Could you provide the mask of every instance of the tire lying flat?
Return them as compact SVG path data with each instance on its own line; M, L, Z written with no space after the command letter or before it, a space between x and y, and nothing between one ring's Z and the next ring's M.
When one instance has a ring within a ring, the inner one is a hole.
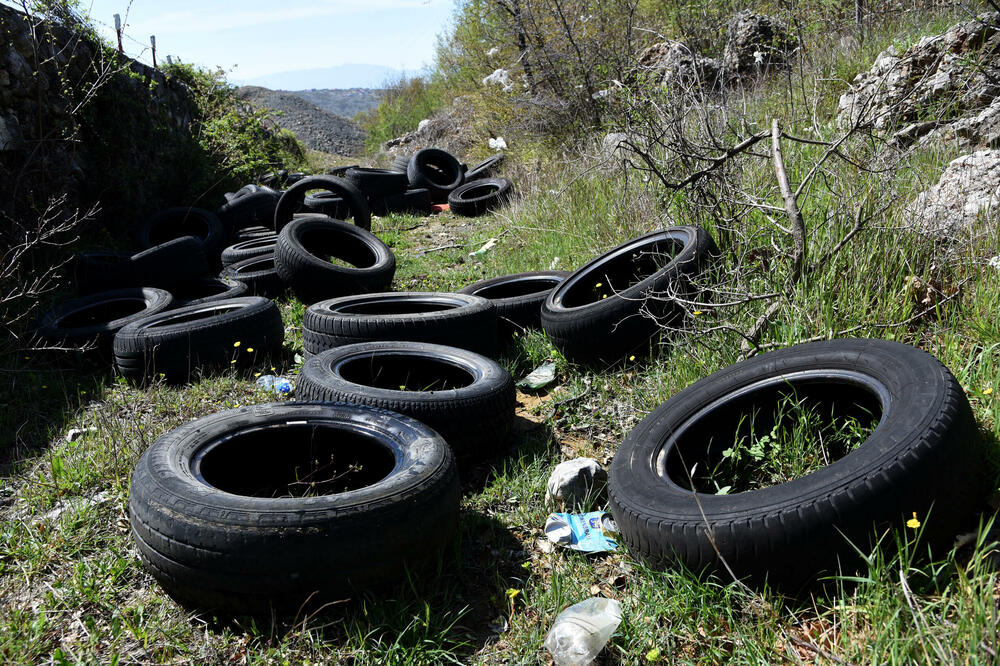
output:
M515 384L509 373L491 359L459 348L431 344L393 341L355 344L327 350L308 359L301 370L296 391L300 399L328 402L346 402L384 408L413 417L441 434L458 457L478 457L491 454L505 443L514 417L515 403Z
M627 437L610 465L610 507L627 546L659 566L681 563L696 571L708 568L725 576L716 548L738 577L795 587L837 569L851 572L860 563L850 541L867 554L873 536L891 528L903 529L914 511L923 523L923 536L933 545L949 546L958 526L986 497L984 456L968 401L953 375L931 355L903 344L876 340L837 340L801 345L761 355L718 372L691 385L649 414ZM715 442L716 455L731 443L738 418L753 409L774 410L782 396L794 390L796 398L829 402L844 414L863 407L879 419L874 430L858 448L813 473L770 487L727 495L690 491L689 468L704 469L712 462L703 453L709 441ZM706 532L706 523L712 528L714 543Z
M114 336L122 328L132 322L168 309L172 306L174 300L172 295L165 290L153 288L128 288L101 292L68 301L44 314L40 319L36 332L37 336L49 344L77 346L94 343L103 351L109 350Z
M321 301L307 308L303 321L303 344L307 354L316 354L327 349L354 343L397 340L447 345L469 350L490 357L495 356L497 347L496 314L494 306L486 299L465 294L421 292L396 292L351 296Z
M533 271L496 277L480 281L464 287L458 293L470 294L486 298L493 303L497 311L498 323L503 331L508 332L540 327L541 306L550 292L572 273L566 271Z
M279 235L274 256L275 268L282 281L291 286L298 296L307 304L326 299L353 294L382 291L390 286L395 270L395 258L391 250L375 236L362 228L323 216L300 216L284 227ZM338 265L331 262L331 257L350 265Z
M284 328L277 305L268 299L250 296L188 306L145 317L122 328L114 337L115 363L122 375L137 382L148 381L162 374L168 381L179 382L187 381L194 372L211 368L230 367L234 361L243 366L277 351L283 342Z
M245 283L253 295L268 298L276 298L284 292L286 287L276 270L274 254L267 254L242 260L225 267L220 276L225 279L233 279Z
M592 260L570 275L549 294L542 306L540 323L553 343L570 361L587 365L604 365L618 362L648 343L659 331L659 324L673 324L684 312L672 299L673 295L690 296L689 280L708 266L717 251L714 241L703 229L693 226L675 226L636 238Z
M395 413L363 406L283 403L257 406L217 413L186 424L160 437L141 457L132 476L128 515L142 562L168 592L187 603L234 613L260 613L273 607L294 612L315 592L314 602L335 600L372 587L389 585L436 561L456 529L459 501L459 487L454 457L441 437L417 421ZM330 461L326 470L312 461Z
M274 254L275 247L277 243L277 235L273 234L269 236L243 241L234 244L222 250L221 259L223 268L247 259L266 256Z
M506 204L512 195L512 185L509 180L501 178L485 178L463 184L449 193L447 199L451 211L456 214L468 217L475 217Z

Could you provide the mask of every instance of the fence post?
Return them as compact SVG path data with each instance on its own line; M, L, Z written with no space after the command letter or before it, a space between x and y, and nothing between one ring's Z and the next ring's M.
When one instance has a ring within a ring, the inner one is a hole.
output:
M155 35L151 35L150 38L152 53L152 60L154 69L158 68L157 67L156 56L156 40Z
M116 35L117 33L118 49L120 54L124 53L123 49L122 38L122 32L120 16L119 14L114 14L115 25Z

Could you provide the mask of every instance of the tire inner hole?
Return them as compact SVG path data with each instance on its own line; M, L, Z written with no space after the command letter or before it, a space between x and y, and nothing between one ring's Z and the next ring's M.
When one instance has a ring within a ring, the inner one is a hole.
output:
M562 279L549 277L536 279L500 283L477 290L474 295L490 299L502 299L546 293L560 283Z
M482 185L466 190L461 193L461 199L470 200L487 196L495 192L500 190L500 187L496 185Z
M170 288L170 293L177 299L186 300L209 297L221 294L229 291L230 286L221 280L198 280L181 283Z
M683 248L683 243L674 239L662 239L632 250L623 252L591 270L567 289L562 299L563 308L577 307L608 298L641 282L666 267Z
M73 312L64 317L58 321L58 328L74 328L85 327L101 323L110 322L139 313L147 307L146 301L141 298L121 298L92 305Z
M442 360L413 355L395 354L377 354L349 360L340 365L339 372L343 379L356 384L383 389L403 391L438 391L462 388L472 384L476 378L467 370Z
M882 408L878 396L865 387L846 382L792 384L780 382L722 401L682 429L666 455L665 474L679 486L705 494L733 494L777 485L814 472L844 457L867 440L881 420Z
M404 315L428 313L451 310L460 307L465 303L451 303L435 301L420 301L396 299L378 299L378 300L349 303L336 308L336 312L345 314L364 315Z
M180 324L212 318L231 311L242 309L244 305L218 306L207 305L198 311L181 314L173 317L166 317L149 325L148 328L155 328Z
M375 252L361 239L353 235L342 232L338 229L329 230L325 229L311 229L304 232L301 237L302 246L311 254L337 266L355 268L368 268L374 266L377 260Z
M192 470L196 477L219 490L241 496L267 498L293 498L332 495L365 488L387 477L395 467L395 456L385 444L372 435L347 429L334 423L303 423L294 425L278 424L239 431L209 444L192 459Z

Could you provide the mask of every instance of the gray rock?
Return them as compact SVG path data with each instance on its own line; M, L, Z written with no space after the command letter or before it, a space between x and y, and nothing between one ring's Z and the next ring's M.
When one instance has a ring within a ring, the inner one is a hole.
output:
M561 501L571 507L582 503L586 500L599 500L605 488L607 481L607 473L597 460L589 458L577 458L559 463L553 471L547 483L546 499L550 501Z
M870 124L877 129L888 129L911 123L937 122L941 139L950 135L944 125L976 114L1000 95L1000 13L981 14L977 19L957 24L942 34L923 37L912 47L901 53L896 48L890 48L879 55L869 72L859 74L839 100L838 111L841 122ZM958 130L975 134L970 128Z
M749 11L741 11L734 15L729 23L723 61L726 76L732 78L757 75L788 65L792 55L798 45L798 40L790 31L785 23L778 19Z
M918 195L908 208L912 228L941 240L958 241L968 236L982 215L993 227L1000 216L1000 150L990 150L977 151L953 160L945 170L936 185Z
M666 41L648 46L639 57L637 67L639 78L661 85L700 89L717 87L721 82L721 65L718 60L701 56L682 43L675 41Z
M11 112L0 113L0 151L10 151L19 150L24 147L24 138L17 117Z

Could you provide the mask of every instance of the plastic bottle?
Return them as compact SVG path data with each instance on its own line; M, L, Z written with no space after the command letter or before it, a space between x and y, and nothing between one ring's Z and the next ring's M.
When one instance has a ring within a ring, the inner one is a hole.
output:
M256 385L265 391L282 395L286 395L291 393L293 387L290 381L284 378L272 375L265 375L260 377L256 381Z
M605 646L621 621L621 608L618 601L600 597L593 597L573 605L561 612L557 617L544 642L545 647L553 657L556 666L585 666L591 663Z

